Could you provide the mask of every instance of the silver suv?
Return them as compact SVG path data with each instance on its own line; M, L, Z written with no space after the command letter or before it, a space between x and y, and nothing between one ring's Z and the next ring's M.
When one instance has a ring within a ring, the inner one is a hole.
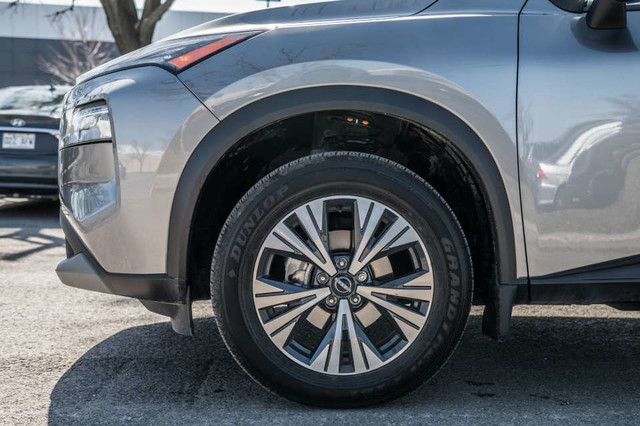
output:
M483 332L498 340L507 336L513 304L574 304L607 303L624 309L639 309L640 291L640 4L606 0L366 0L315 4L229 16L192 29L112 61L83 76L65 100L60 147L60 191L68 257L56 268L61 281L70 286L138 298L150 310L170 317L176 332L192 335L191 301L212 298L215 321L230 351L252 378L277 394L308 404L349 407L378 403L403 395L431 377L452 353L463 332L472 302L484 305Z

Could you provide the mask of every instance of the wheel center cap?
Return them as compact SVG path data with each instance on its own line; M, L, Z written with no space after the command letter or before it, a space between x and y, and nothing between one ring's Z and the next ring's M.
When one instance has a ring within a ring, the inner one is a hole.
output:
M356 288L356 284L354 279L348 274L338 274L331 280L330 288L333 294L339 297L347 297L351 295L355 292Z

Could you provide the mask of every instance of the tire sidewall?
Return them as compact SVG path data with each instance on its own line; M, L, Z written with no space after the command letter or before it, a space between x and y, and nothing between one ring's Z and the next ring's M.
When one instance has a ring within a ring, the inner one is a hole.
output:
M466 241L454 215L436 191L418 177L401 166L371 155L329 155L323 154L304 158L285 166L263 179L243 198L229 218L215 250L212 269L212 297L216 319L227 344L236 358L249 374L272 391L298 401L317 404L348 405L371 403L410 391L434 374L453 350L464 328L470 305L472 281L470 258ZM365 197L380 202L401 214L418 232L428 252L434 276L434 294L427 321L415 341L398 357L383 367L363 374L338 376L319 373L304 367L292 360L273 344L262 327L254 306L252 287L255 263L262 243L274 226L297 207L315 199L337 195L352 195Z

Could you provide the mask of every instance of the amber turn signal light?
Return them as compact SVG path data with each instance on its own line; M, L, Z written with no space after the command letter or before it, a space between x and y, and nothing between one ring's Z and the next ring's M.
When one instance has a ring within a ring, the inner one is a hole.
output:
M180 70L206 57L214 54L228 47L252 36L254 34L237 34L235 35L230 35L180 55L168 61L168 63Z

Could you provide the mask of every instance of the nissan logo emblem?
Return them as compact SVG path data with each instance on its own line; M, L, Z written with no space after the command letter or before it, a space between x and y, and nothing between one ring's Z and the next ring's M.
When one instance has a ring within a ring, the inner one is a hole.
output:
M352 293L354 289L354 283L352 279L345 275L334 277L333 281L333 285L332 285L334 293L340 296L344 296L348 295Z
M341 277L341 278L336 279L336 286L340 288L342 291L346 292L350 292L351 290L351 284L349 280L345 278Z
M22 119L18 118L15 118L11 120L10 121L11 126L18 127L23 127L26 125L26 121Z

